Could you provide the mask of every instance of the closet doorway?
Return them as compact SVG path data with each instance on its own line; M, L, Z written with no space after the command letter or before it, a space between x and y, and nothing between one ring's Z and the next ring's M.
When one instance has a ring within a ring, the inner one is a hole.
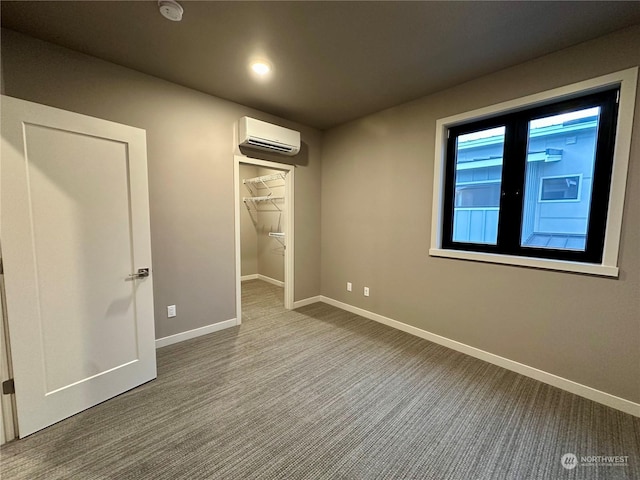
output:
M242 314L242 282L258 279L283 288L283 303L285 308L292 309L294 297L294 187L294 166L242 156L234 156L235 215L236 287L236 302L237 322L241 324Z

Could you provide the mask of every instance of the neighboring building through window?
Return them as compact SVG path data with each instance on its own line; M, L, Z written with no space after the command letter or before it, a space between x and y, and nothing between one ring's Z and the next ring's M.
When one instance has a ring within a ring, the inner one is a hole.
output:
M461 115L437 121L436 158L442 151L442 163L435 166L434 195L434 229L430 253L434 255L588 272L618 273L616 267L624 192L637 74L636 68L533 96L539 103L525 99L506 102L512 109L496 106ZM616 139L619 117L623 120L622 136ZM624 108L620 100L624 89ZM581 84L587 93L579 93Z
M586 241L600 107L590 107L536 119L529 122L525 173L521 246L585 251ZM497 244L504 142L506 127L502 126L459 135L456 140L456 152L455 193L452 242L468 243ZM582 200L578 196L584 181L587 185ZM573 202L570 206L563 202Z

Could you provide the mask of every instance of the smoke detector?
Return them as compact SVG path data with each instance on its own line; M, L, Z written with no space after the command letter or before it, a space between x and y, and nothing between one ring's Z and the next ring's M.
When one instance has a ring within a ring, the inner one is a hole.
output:
M180 4L173 0L159 0L158 5L160 12L163 16L169 20L177 22L182 20L183 13L183 9Z

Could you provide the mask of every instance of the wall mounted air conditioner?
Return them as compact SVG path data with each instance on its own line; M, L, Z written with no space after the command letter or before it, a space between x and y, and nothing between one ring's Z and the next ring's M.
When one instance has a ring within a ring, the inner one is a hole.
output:
M296 131L265 122L245 116L239 120L238 129L238 139L239 145L271 152L279 153L290 156L295 155L300 151L300 133Z

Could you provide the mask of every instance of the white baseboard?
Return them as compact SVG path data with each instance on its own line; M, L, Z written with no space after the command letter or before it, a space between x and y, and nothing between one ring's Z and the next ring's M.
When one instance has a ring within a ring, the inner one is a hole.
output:
M160 348L169 345L177 343L211 333L238 325L237 319L233 318L228 320L212 324L165 337L156 339L156 348Z
M284 282L282 281L277 280L267 276L259 274L249 274L251 275L247 275L241 276L241 280L242 282L246 281L259 279L272 284L280 287L284 287Z
M284 282L272 278L264 275L258 274L257 277L258 279L272 284L280 287L284 287Z
M293 307L294 309L309 305L314 303L321 302L323 297L319 295L317 296L311 297L297 301L293 302Z
M635 416L640 418L640 404L613 395L567 379L491 353L392 319L327 297L319 296L293 303L295 309L298 303L306 302L304 305L320 301L369 319L403 331L427 340L518 373L583 397Z

